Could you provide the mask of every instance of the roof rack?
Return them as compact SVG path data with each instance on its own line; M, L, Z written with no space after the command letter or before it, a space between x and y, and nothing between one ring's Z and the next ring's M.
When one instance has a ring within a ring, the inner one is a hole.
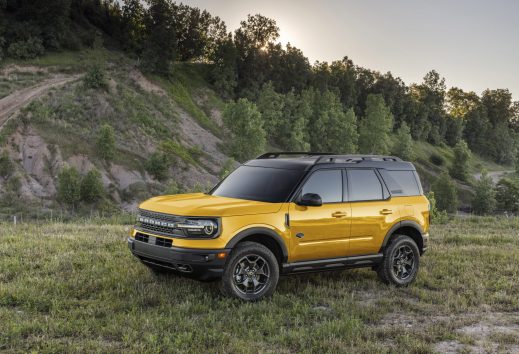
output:
M347 163L359 163L365 161L375 161L388 162L390 161L399 162L403 161L399 158L394 156L374 155L333 155L329 154L325 156L320 156L315 162L315 164L322 163L334 163L338 160L343 160L340 162Z
M310 152L267 152L257 157L256 159L269 159L278 158L281 156L294 156L298 155L307 156L325 156L338 155L334 153L330 153Z

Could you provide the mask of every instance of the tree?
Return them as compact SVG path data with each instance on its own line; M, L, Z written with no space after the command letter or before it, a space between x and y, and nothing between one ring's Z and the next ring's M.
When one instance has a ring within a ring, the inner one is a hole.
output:
M268 83L264 84L260 92L256 104L262 116L264 122L263 126L265 130L268 141L273 142L277 142L281 140L283 134L280 130L283 123L283 119L287 119L286 112L283 111L285 106L285 97L275 91L272 82L269 81Z
M469 174L469 162L471 157L471 153L465 141L461 140L456 145L453 150L454 152L454 160L452 165L450 169L450 173L453 178L456 178L462 181L467 181Z
M170 62L175 59L176 53L176 37L173 10L173 4L168 0L146 0L149 6L146 12L144 21L145 25L145 41L143 57L144 57L144 68L152 72L165 75L169 74Z
M100 172L94 168L88 172L82 179L80 189L81 200L88 203L93 203L100 200L104 196L105 192Z
M389 135L393 127L393 117L389 109L386 105L382 96L375 94L370 94L367 99L365 114L360 123L359 134L359 149L361 153L368 154L388 154L390 149L390 140Z
M472 204L475 213L481 215L488 214L492 213L495 209L496 205L496 193L494 187L492 178L488 175L486 171L482 171L480 179L476 182L475 187L475 195Z
M235 102L228 103L223 114L223 120L226 128L230 131L231 135L229 144L231 156L238 161L244 161L254 157L264 150L266 143L266 135L263 126L262 117L255 104L242 97Z
M115 155L115 133L113 127L107 124L102 125L98 134L97 145L96 144L98 154L101 158L108 161L113 159Z
M81 198L81 179L78 171L73 167L65 166L58 175L58 185L57 192L58 200L63 203L68 204L72 206L76 206L79 202Z
M14 164L10 158L8 153L6 149L1 153L0 158L0 177L5 178L6 178L10 177L13 173L15 169L15 165Z
M496 198L498 209L504 211L508 212L515 213L519 212L519 178L515 177L505 177L498 182L496 186Z
M310 116L312 113L310 102L307 101L303 95L298 95L293 91L291 91L284 96L283 107L278 128L279 130L278 145L289 151L306 151L310 149L307 127Z
M396 140L393 149L393 153L397 156L405 160L413 160L414 156L413 146L413 142L409 127L406 122L402 122L399 128L396 133Z
M155 151L146 162L145 167L148 172L156 179L160 181L166 180L168 176L168 173L171 162L167 154L159 151Z
M440 211L446 211L452 213L456 211L458 202L456 186L454 182L446 172L443 172L439 177L432 185L432 190L435 196L437 209Z

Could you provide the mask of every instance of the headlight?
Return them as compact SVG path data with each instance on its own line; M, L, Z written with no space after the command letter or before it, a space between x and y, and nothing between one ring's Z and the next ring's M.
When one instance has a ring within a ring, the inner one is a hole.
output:
M177 224L177 228L183 229L188 236L203 236L212 237L218 234L219 230L218 224L216 220L208 219L189 219L184 222Z

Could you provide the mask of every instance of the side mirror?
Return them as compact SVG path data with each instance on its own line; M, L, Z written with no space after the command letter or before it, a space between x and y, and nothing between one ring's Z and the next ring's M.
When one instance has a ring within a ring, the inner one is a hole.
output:
M321 197L317 194L313 193L306 193L301 197L297 203L298 205L305 206L322 206L322 201Z

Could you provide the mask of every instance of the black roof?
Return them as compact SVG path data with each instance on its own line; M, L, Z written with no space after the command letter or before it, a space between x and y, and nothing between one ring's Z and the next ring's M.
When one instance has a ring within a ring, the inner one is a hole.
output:
M269 152L245 163L246 166L252 166L276 168L300 170L309 170L315 167L358 167L381 168L392 170L416 170L412 163L403 161L399 157L379 155L348 155L328 153L298 152Z

